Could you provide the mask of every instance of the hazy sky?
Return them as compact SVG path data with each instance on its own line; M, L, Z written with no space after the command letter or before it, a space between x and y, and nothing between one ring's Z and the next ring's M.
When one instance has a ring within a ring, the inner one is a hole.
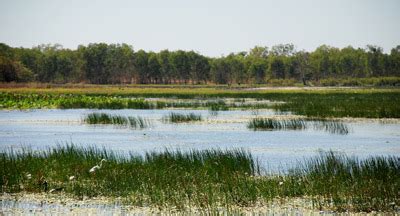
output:
M381 45L386 52L400 43L400 0L263 0L240 0L203 0L199 1L183 0L145 0L141 1L113 0L0 0L0 42L13 46L30 47L45 43L58 43L68 48L75 48L79 45L97 42L116 43L126 43L132 45L135 50L158 51L164 49L177 50L175 49L194 50L209 56L227 55L231 52L247 51L256 45L270 46L282 43L293 43L297 49L313 50L320 45L326 44L341 48L350 45L363 48L368 44Z

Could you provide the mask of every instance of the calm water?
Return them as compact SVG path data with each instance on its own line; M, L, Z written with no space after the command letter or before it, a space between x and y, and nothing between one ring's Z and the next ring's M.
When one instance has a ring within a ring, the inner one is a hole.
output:
M150 119L152 123L152 127L141 130L135 130L127 128L119 128L111 125L107 126L96 126L82 124L82 119L85 114L95 111L86 109L64 110L55 110L7 111L0 111L0 152L11 148L16 149L28 146L35 149L43 149L68 143L85 146L97 146L122 152L130 151L140 154L147 151L160 151L166 148L184 150L218 148L224 149L235 148L243 148L250 151L259 158L263 166L272 171L284 170L295 165L297 161L317 155L322 151L327 151L331 150L362 158L372 155L395 155L400 156L400 124L386 124L365 122L353 123L347 123L352 131L347 135L332 134L322 131L309 130L299 131L259 131L255 132L247 129L246 125L248 120L254 117L256 113L249 111L220 111L216 117L205 110L174 110L174 112L188 113L192 112L201 114L207 120L200 123L166 124L160 120L172 110L102 110L98 112L144 117ZM272 111L264 110L256 114L260 116L274 115Z

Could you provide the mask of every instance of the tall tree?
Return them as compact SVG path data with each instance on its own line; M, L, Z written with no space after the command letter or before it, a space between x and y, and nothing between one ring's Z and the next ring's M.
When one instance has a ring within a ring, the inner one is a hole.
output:
M149 81L150 76L148 72L148 54L143 50L139 50L139 51L135 53L133 63L135 67L136 72L137 82L141 84L145 84L149 83L150 79Z

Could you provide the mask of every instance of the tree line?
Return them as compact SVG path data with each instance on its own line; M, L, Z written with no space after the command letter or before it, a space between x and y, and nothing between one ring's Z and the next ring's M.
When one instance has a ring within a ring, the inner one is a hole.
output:
M60 45L42 45L31 48L14 48L0 42L0 82L30 82L65 83L118 84L136 83L141 84L205 84L209 83L224 84L259 84L266 83L270 80L289 79L304 83L330 78L358 78L400 76L400 45L394 48L388 53L384 53L382 47L369 45L364 49L349 46L341 49L325 45L319 47L311 52L296 50L293 44L282 44L270 47L257 46L246 52L232 53L228 55L214 58L204 56L194 51L175 51L163 50L159 52L147 52L143 50L135 51L132 46L125 44L117 44L95 43L85 46L81 45L74 50L64 48Z

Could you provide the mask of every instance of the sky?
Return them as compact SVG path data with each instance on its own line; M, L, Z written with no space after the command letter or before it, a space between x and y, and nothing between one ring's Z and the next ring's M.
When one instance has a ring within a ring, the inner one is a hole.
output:
M159 51L164 49L175 50L192 50L208 56L216 57L234 52L247 51L256 45L270 47L277 44L292 43L299 50L311 51L323 44L341 48L349 46L365 48L367 44L382 46L385 52L400 44L400 0L243 0L146 0L140 1L130 0L0 0L0 42L15 47L31 47L43 44L60 44L67 48L75 49L79 45L102 42L109 43L126 43L133 46L134 50Z

